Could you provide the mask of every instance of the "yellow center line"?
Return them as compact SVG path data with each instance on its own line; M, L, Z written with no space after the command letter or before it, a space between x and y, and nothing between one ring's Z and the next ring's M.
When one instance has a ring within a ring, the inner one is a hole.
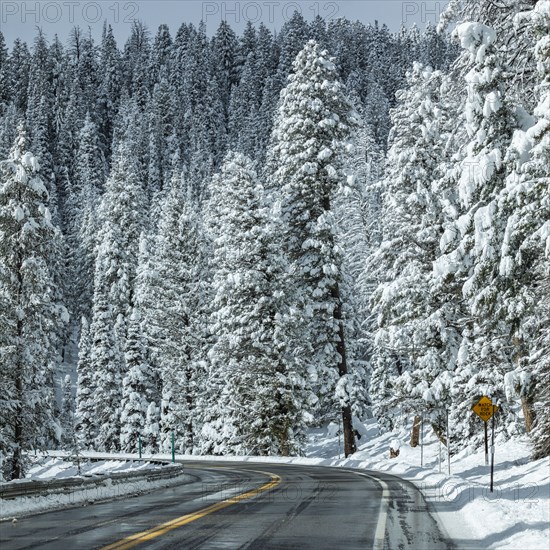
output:
M258 472L268 475L271 479L271 481L258 488L236 496L229 498L192 513L180 517L159 525L149 530L134 534L121 540L102 548L101 550L125 550L143 543L157 537L161 536L170 531L232 505L257 496L272 489L281 483L281 477L272 473L264 472Z

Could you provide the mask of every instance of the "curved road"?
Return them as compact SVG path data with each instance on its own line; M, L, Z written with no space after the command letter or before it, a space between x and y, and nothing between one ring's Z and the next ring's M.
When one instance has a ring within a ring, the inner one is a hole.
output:
M186 465L189 476L186 483L135 497L27 517L14 524L0 523L0 547L4 550L31 548L121 550L130 548L173 549L260 549L267 548L356 549L409 548L426 550L453 548L453 544L443 535L419 492L408 482L385 474L326 467L271 464L200 462Z

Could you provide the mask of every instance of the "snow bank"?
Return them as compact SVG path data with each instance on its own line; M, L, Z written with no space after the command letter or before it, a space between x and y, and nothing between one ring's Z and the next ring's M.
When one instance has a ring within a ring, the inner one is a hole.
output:
M38 496L7 498L0 499L0 520L61 508L91 504L95 502L142 494L152 490L185 482L190 477L182 473L169 478L149 480L139 477L120 477L120 474L160 472L166 465L135 460L135 456L122 455L116 456L103 454L98 456L106 459L93 462L87 459L98 457L97 453L84 453L80 466L80 473L77 466L72 460L68 460L63 452L51 452L49 456L31 456L32 465L25 479L0 484L5 488L27 483L31 480L46 481L63 479L83 482L73 489L68 491L51 488L48 489L49 493ZM89 479L95 479L98 483L89 483ZM113 473L119 477L112 478Z
M101 460L97 462L92 462L84 458L80 466L80 473L77 466L72 460L65 460L60 457L47 456L47 457L40 456L38 457L31 457L32 464L26 476L26 479L39 479L41 480L67 478L69 477L95 475L106 475L116 472L130 472L153 468L154 469L161 467L144 461L128 460L121 459L117 460Z
M90 486L68 493L54 493L41 496L25 497L19 497L11 499L0 499L0 520L4 520L52 510L76 506L84 506L103 501L138 495L157 489L181 483L186 476L182 475L176 478L152 481L142 480L137 480L118 483L114 484L110 478L105 479L102 484Z

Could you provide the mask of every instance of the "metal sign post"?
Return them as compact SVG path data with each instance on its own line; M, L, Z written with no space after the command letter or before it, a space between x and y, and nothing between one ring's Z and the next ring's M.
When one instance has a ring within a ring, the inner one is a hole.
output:
M423 467L424 460L422 459L424 458L423 455L423 412L421 413L420 432L420 437L421 457L421 467Z
M484 433L485 453L485 465L489 465L488 454L488 430L487 423L488 422L484 421Z
M491 449L490 485L490 491L493 492L494 455L495 450L494 445L495 419L495 414L498 410L498 406L493 404L491 399L484 395L472 408L473 412L479 416L484 421L485 447L485 463L488 464L488 429L487 422L492 418Z
M141 461L142 457L142 444L141 435L138 435L138 446L139 458Z
M450 439L449 420L449 416L447 408L446 411L446 421L447 443L447 453L448 473L449 477L451 473L450 451L450 444L451 446Z
M491 459L490 482L490 492L493 492L494 470L494 465L495 445L494 441L495 435L495 416L494 412L497 407L493 405L492 425L491 436Z
M171 443L172 451L172 463L175 463L175 434L173 430L172 432L172 439Z

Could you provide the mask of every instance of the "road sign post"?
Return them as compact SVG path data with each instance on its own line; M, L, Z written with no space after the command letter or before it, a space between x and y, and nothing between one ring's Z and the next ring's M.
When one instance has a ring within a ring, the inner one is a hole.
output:
M172 457L172 463L175 463L175 434L173 430L172 432L172 439L171 443Z
M493 492L494 468L495 442L494 444L495 432L495 416L494 412L497 407L493 404L492 424L491 445L491 460L490 483L490 492Z
M142 444L141 435L138 435L138 446L139 458L141 461L142 457Z
M495 451L494 445L495 415L498 409L498 406L493 404L491 399L486 396L482 396L478 402L472 407L473 412L482 419L484 423L485 445L485 462L488 466L488 429L487 422L492 418L491 449L490 487L490 491L493 492L494 453Z
M484 422L484 432L485 452L485 463L488 467L489 462L488 457L488 431L487 422Z
M448 409L446 409L446 420L447 442L447 457L448 473L449 477L451 473L450 450L450 444L451 446L450 439L449 420L449 416Z
M423 455L423 412L421 413L420 430L420 437L421 457L421 466L422 468L424 464Z

